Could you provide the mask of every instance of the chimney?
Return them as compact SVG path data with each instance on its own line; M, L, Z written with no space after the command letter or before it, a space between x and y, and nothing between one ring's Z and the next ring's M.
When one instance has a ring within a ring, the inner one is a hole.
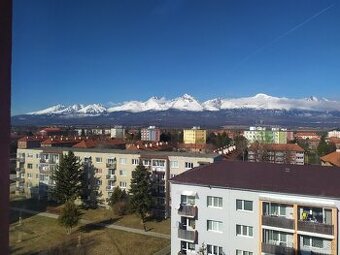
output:
M149 147L152 147L152 143L151 144L150 142Z
M148 144L143 145L145 146L146 149L148 146Z

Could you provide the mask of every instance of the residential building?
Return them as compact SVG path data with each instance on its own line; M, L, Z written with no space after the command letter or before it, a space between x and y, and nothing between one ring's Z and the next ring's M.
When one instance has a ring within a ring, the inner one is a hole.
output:
M304 132L299 132L295 133L295 137L296 139L300 139L307 140L305 139L314 140L320 140L321 137L316 132L312 131L306 131Z
M337 149L337 150L324 156L320 157L321 165L324 166L335 166L340 167L340 149Z
M141 131L141 140L144 141L152 141L156 142L160 141L160 136L161 132L159 128L157 128L154 126L150 126L147 128L142 128Z
M41 146L41 141L42 143L43 138L39 136L31 137L33 136L26 136L19 139L18 138L17 144L18 148L24 149L29 148L36 148Z
M340 138L340 131L338 130L331 130L333 131L329 131L328 134L328 138Z
M49 127L41 129L38 133L40 133L38 134L42 136L46 136L63 135L67 133L59 128L55 127Z
M125 128L124 128L121 126L113 126L115 127L111 128L111 138L116 138L125 139Z
M241 254L253 255L286 254L293 255L297 254L308 255L315 254L334 255L339 254L339 228L340 191L339 187L340 173L340 168L326 168L319 166L282 165L265 163L257 163L237 161L221 161L209 165L193 169L175 177L170 180L171 196L171 255L196 254L204 244L207 249L207 254Z
M154 212L165 216L169 215L169 186L168 182L169 178L195 167L202 165L211 163L221 159L221 156L217 154L201 154L174 152L158 151L135 151L115 149L74 147L67 148L57 147L40 147L42 148L22 149L17 149L18 158L17 163L17 192L24 193L27 197L48 198L49 191L54 184L51 178L52 174L59 162L61 156L72 150L82 163L88 177L88 183L98 179L99 191L104 195L100 198L106 202L111 195L115 187L119 186L122 189L129 190L132 174L141 159L144 165L152 172L152 177L154 181L153 194L156 201ZM108 205L104 202L103 206Z
M186 144L205 144L206 142L206 130L202 129L199 128L201 127L195 126L191 129L184 129L183 132L183 143Z
M243 134L243 136L247 139L249 143L260 142L258 143L271 144L271 143L278 144L286 144L287 142L287 136L288 132L287 129L275 128L268 129L265 127L250 127L249 130L245 130Z
M261 162L263 161L273 163L282 164L286 163L287 164L293 164L304 165L304 149L299 146L300 145L294 144L265 144L253 143L248 149L248 161L253 162Z

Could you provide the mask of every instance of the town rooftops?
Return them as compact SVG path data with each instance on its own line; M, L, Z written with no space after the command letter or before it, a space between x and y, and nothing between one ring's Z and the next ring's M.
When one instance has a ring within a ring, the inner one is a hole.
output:
M300 145L294 144L260 144L262 145L257 144L253 144L250 146L250 150L265 149L263 150L274 151L291 151L300 152L304 152L304 149L299 146Z
M338 148L337 150L324 156L320 158L321 161L329 163L334 166L340 167L340 151ZM339 182L340 184L340 179Z
M304 195L322 197L340 198L340 168L336 167L327 167L307 165L294 165L280 164L245 162L238 161L220 161L204 166L194 168L181 174L176 176L170 180L171 183L217 187L233 189L249 190L267 192Z

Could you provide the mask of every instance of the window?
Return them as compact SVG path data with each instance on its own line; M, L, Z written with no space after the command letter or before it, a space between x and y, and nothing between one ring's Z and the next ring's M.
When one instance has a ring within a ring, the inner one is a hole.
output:
M39 174L36 174L36 179L39 179Z
M222 255L224 254L223 251L222 247L214 245L212 245L208 244L207 247L207 254L210 255Z
M119 175L123 176L127 176L127 170L119 170Z
M102 158L101 157L97 157L95 158L96 162L97 163L102 163Z
M165 165L165 161L163 160L153 160L152 162L152 166L160 167L164 167Z
M120 164L127 164L127 159L125 158L120 158L119 161Z
M34 157L32 153L27 153L27 158L33 158Z
M122 188L126 188L127 187L127 183L125 182L120 182L120 187Z
M139 163L139 159L132 159L132 165L138 165Z
M263 206L263 215L268 215L283 216L287 216L287 211L288 207L287 205L272 203L264 203Z
M213 207L222 208L223 204L223 201L221 197L216 197L208 196L207 199L207 206L209 207Z
M240 250L236 250L236 255L253 255L253 252Z
M193 243L188 242L184 241L181 241L181 250L184 251L191 250L189 251L194 251L195 249L195 244Z
M27 167L28 169L32 169L33 168L33 164L29 163L28 162Z
M207 230L210 231L218 232L222 232L222 223L221 221L207 220Z
M143 160L143 165L146 166L150 166L151 164L151 160Z
M237 199L236 202L236 210L251 211L253 211L253 203L252 201L242 200Z
M178 161L170 161L170 168L179 168L179 165Z
M308 237L304 236L303 239L303 244L304 246L308 246L318 248L324 248L323 239L314 237Z
M181 204L186 205L195 205L195 196L191 196L181 195Z
M33 178L32 177L32 173L27 173L28 180L29 179Z
M239 236L244 236L253 237L253 227L249 226L240 225L236 225L236 235Z
M95 173L102 173L102 169L100 169L96 168L95 171Z
M193 163L191 162L185 162L185 168L193 168Z

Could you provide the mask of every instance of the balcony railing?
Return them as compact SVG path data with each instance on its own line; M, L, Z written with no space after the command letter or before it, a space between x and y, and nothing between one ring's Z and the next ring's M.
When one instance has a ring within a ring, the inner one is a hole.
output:
M197 208L196 206L188 205L180 205L180 208L178 210L178 214L181 215L186 216L197 217Z
M267 215L263 215L262 218L262 225L276 227L290 229L294 229L294 220L283 217Z
M299 220L298 223L298 230L301 231L316 233L320 234L333 235L334 233L334 226L332 225L321 223L309 221L305 221Z
M281 245L277 245L266 243L262 243L262 252L265 253L280 255L294 255L295 253L294 248L290 247L288 247Z
M50 159L42 158L40 159L40 163L53 164L58 164L58 161L54 159Z
M109 173L107 176L106 174L106 179L109 180L114 180L115 182L116 178L116 175L112 174L110 175Z
M18 162L23 163L25 162L25 158L23 157L18 157L17 160Z
M116 162L114 163L106 163L106 167L110 169L116 169Z
M186 230L179 228L178 231L178 238L192 241L192 242L196 243L197 241L198 232L196 230L192 231L190 230Z
M25 168L23 167L18 167L20 168L16 168L16 172L19 173L25 173Z
M113 191L115 187L116 186L111 185L107 185L109 186L106 186L106 190L109 191Z

